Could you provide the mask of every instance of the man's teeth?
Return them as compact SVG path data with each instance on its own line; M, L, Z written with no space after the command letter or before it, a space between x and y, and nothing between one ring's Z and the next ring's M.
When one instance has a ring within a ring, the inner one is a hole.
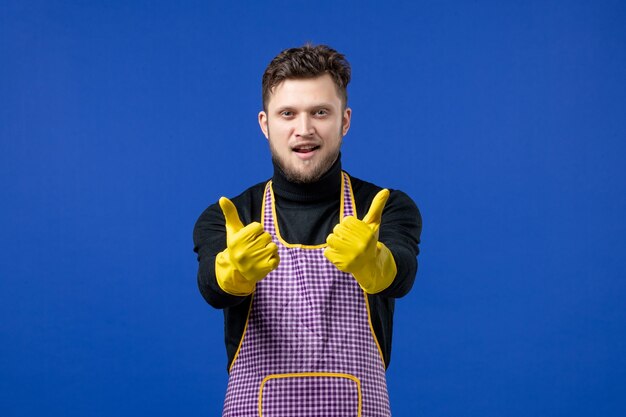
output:
M301 147L297 147L293 149L297 152L306 152L311 151L317 148L317 146L303 146Z

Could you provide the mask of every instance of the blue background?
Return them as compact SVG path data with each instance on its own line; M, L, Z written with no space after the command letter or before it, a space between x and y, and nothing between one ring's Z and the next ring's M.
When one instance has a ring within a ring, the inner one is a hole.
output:
M279 50L308 42L327 43L346 54L354 69L349 92L354 121L343 147L343 167L357 177L407 192L420 206L424 222L418 279L411 293L397 303L393 353L388 379L394 416L626 416L626 220L626 4L619 1L495 1L343 2L322 0L317 2L101 1L2 1L0 14L0 416L216 416L221 411L227 376L221 312L211 309L198 293L191 233L198 214L222 195L232 196L272 174L267 144L257 125L262 70Z

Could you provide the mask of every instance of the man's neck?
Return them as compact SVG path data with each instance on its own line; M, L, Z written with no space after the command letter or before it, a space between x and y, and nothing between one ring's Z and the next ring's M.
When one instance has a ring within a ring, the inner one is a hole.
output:
M274 193L280 199L306 203L311 203L333 199L337 199L341 189L341 156L339 156L335 162L321 178L314 182L308 183L295 183L288 180L281 169L274 163L274 173L272 181Z

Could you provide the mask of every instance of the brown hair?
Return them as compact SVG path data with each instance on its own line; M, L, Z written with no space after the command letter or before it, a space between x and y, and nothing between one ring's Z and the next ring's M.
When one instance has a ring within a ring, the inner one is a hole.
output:
M313 78L327 74L331 76L337 88L338 93L345 107L347 103L347 87L351 77L351 68L344 55L325 45L314 45L307 43L301 47L284 50L273 59L267 67L262 78L262 89L263 109L267 110L268 101L273 89L287 79Z

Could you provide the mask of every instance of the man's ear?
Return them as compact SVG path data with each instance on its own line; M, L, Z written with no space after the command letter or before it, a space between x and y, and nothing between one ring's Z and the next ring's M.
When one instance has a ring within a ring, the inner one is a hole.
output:
M342 134L344 137L347 133L350 127L351 115L351 108L346 107L346 108L343 113L342 122Z
M267 140L268 138L269 140L268 125L268 120L267 115L265 111L261 111L258 115L258 121L261 129Z

